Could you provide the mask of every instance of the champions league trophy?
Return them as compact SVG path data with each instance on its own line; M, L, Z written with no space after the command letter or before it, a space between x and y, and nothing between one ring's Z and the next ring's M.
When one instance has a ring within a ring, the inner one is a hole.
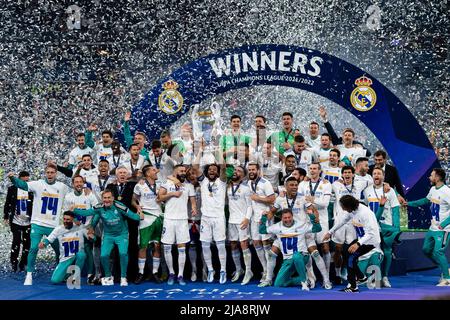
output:
M218 147L219 141L221 134L221 105L216 102L212 102L210 106L203 109L197 104L193 106L193 110L191 115L193 127L193 131L194 141L200 141L203 139L205 143L205 150L214 151Z

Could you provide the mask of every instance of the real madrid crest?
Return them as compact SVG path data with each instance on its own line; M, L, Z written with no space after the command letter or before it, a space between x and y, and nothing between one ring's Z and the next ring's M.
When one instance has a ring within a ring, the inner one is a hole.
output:
M168 114L174 114L178 112L182 109L183 103L183 98L179 91L175 90L180 86L176 82L172 80L167 80L162 86L164 90L159 96L158 101L159 108L164 112Z
M353 90L351 94L350 101L353 107L359 111L363 112L368 111L374 107L376 103L376 94L374 90L370 87L373 83L371 79L367 78L365 75L355 80L355 83L357 87Z

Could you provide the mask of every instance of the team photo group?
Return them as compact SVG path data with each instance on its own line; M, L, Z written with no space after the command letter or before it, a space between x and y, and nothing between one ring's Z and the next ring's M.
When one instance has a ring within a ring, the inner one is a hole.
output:
M188 282L257 284L261 291L266 287L296 287L307 292L318 287L352 293L377 281L381 288L391 288L389 273L393 258L393 248L401 242L400 215L411 207L429 207L431 211L431 224L423 242L422 254L433 261L442 273L436 286L450 286L449 266L445 253L449 242L450 220L450 189L446 184L446 171L440 168L433 169L429 177L430 188L427 196L421 199L407 199L397 169L390 164L387 153L383 150L370 150L355 138L358 134L352 127L336 133L328 119L326 106L318 106L316 121L302 124L300 130L294 127L296 115L286 110L280 119L266 119L264 114L255 115L253 129L243 132L239 114L224 120L226 130L213 130L207 140L194 138L191 122L186 121L181 127L179 136L173 138L170 130L163 130L158 140L149 141L143 132L132 132L132 114L128 111L123 118L120 138L107 123L92 124L74 137L74 149L68 150L66 159L48 159L43 177L30 176L31 168L7 174L11 182L4 207L4 221L11 229L11 272L24 272L24 285L32 285L38 254L50 244L57 264L48 282L64 286L77 266L85 284L106 286L151 283L184 286ZM266 123L270 121L278 130L269 132ZM380 273L380 277L373 277L374 269Z

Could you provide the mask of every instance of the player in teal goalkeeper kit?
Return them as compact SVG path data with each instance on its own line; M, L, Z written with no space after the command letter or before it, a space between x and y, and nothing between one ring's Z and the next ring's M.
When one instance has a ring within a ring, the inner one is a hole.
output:
M449 243L449 238L450 227L449 223L450 211L450 187L445 185L446 177L445 171L440 168L434 168L429 178L431 183L433 186L430 190L426 198L408 202L405 205L415 207L426 205L430 205L431 213L431 224L429 230L426 235L423 246L423 250L424 254L437 264L441 270L442 274L442 277L437 286L450 286L450 276L448 268L448 262L445 253Z
M275 234L277 238L273 245L279 249L283 255L283 263L279 271L274 284L277 287L285 287L295 285L302 285L302 290L309 290L306 280L306 264L309 260L309 256L305 238L305 234L309 232L320 232L322 229L317 217L313 214L308 214L312 223L302 223L294 219L291 209L283 209L281 212L282 221L272 225L272 220L268 220L266 215L262 216L259 230L260 234ZM299 277L291 277L296 270ZM269 254L276 255L272 249ZM307 212L312 212L309 208Z
M130 210L120 202L114 200L113 193L109 190L105 190L102 195L103 205L90 210L74 209L75 215L86 216L95 215L90 223L93 229L101 218L103 225L103 233L101 249L101 261L105 274L105 278L102 278L102 285L113 285L114 283L111 273L109 259L112 250L115 244L118 246L120 258L121 276L121 286L128 286L126 275L128 263L128 226L125 217L138 221L140 220L140 216Z

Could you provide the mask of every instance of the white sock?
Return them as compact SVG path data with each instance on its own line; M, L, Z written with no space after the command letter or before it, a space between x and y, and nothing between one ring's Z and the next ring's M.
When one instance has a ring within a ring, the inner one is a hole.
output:
M204 259L205 264L206 264L208 272L209 271L213 271L212 260L210 244L210 242L203 242L202 245L202 251Z
M328 275L330 271L331 258L331 254L330 252L323 254L323 258L327 271Z
M180 276L182 277L184 272L184 268L186 260L186 248L184 247L178 247L178 265L179 269L178 274L179 278Z
M234 249L236 250L232 250L232 257L236 268L236 272L241 272L242 270L241 262L240 257L240 250L238 249Z
M246 271L251 271L251 260L252 258L250 248L249 250L248 248L243 250L243 256L246 269Z
M307 272L311 274L312 275L314 275L314 270L312 264L312 254L310 254L309 257L308 261L306 265Z
M196 266L197 256L196 247L192 245L190 245L189 248L189 257L192 269L192 272L195 273L197 272L197 264Z
M220 263L221 272L224 271L225 273L226 269L226 254L225 241L217 241L216 244L218 251L218 252Z
M146 258L138 258L138 261L139 273L143 274L144 272L145 265L146 261Z
M266 280L271 281L272 281L275 267L276 265L276 260L277 256L271 249L269 253L268 252L267 269Z
M160 264L160 261L161 259L157 257L153 257L153 264L152 262L153 268L153 274L158 273L159 268Z
M263 247L265 254L266 261L270 260L269 259L269 255L271 250L271 246L269 245L263 245Z
M324 282L328 282L329 280L329 275L326 267L324 261L317 250L313 252L312 255L317 267L319 270L324 280Z
M170 274L174 274L173 262L172 251L172 245L164 244L164 255L167 267L168 267L169 271Z
M262 265L264 273L265 272L267 272L267 262L264 249L260 246L256 247L255 247L257 255Z

